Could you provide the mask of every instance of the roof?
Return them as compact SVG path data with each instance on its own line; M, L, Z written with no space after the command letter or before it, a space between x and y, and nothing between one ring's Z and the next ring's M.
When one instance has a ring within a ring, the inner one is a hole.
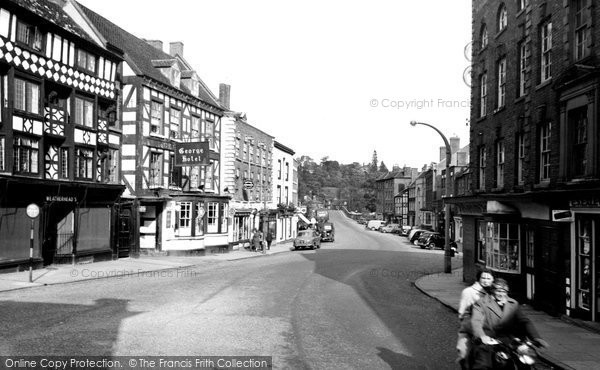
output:
M287 153L293 156L295 154L294 150L284 145L277 141L274 141L274 147Z
M392 171L394 172L389 172L385 174L384 174L375 180L376 181L383 181L391 179L402 178L411 178L410 174L407 175L404 171Z
M25 8L31 12L43 18L47 22L55 25L95 45L97 45L81 27L64 11L62 7L50 1L30 0L3 0L14 4L20 7Z
M84 6L79 4L86 15L98 30L107 40L106 41L124 51L125 55L125 59L137 75L148 77L165 85L172 86L168 78L153 66L155 61L162 65L163 61L173 61L174 57L151 45L147 42L133 35ZM204 102L221 109L223 109L217 100L204 83L200 80L199 98ZM193 97L194 96L190 90L183 85L174 87ZM181 70L187 70L188 68L178 60L175 61L179 64Z

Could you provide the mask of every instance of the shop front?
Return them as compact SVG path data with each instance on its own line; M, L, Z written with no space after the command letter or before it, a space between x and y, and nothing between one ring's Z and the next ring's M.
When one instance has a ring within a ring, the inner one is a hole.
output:
M36 204L40 210L39 216L34 219L33 252L33 260L35 267L66 262L109 260L117 256L115 237L115 203L125 187L119 185L66 182L24 178L5 177L0 179L2 194L0 201L0 240L4 240L0 255L0 269L17 270L29 265L30 233L31 221L26 214L26 209L29 204Z

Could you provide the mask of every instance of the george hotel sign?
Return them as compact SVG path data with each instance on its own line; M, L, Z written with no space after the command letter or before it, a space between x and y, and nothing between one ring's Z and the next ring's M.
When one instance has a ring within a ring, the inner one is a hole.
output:
M191 142L175 143L175 166L200 166L209 165L209 144L206 140L201 142Z

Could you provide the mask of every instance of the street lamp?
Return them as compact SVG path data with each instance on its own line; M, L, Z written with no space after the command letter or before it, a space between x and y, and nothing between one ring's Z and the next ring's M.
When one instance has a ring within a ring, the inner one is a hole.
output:
M451 263L452 251L450 245L450 206L447 199L444 199L445 227L445 236L444 273L451 273ZM449 169L451 158L451 147L445 135L438 129L432 125L423 122L411 121L410 126L424 125L434 129L442 138L444 142L446 150L446 155L445 172L446 176L445 191L445 198L450 197L449 190L450 174Z

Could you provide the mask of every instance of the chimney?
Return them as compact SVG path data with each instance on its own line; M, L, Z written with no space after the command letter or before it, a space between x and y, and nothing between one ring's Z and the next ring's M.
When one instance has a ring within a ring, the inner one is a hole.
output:
M183 49L184 45L183 42L172 42L168 45L170 46L170 50L169 54L173 57L176 57L174 56L179 55L181 57L183 57Z
M163 51L163 42L159 40L145 40L146 42L157 49L161 51Z
M228 110L230 109L230 85L229 85L222 83L219 86L219 101L224 108Z
M452 137L448 139L450 140L449 141L451 149L451 153L453 154L457 152L460 148L460 138L458 137Z

